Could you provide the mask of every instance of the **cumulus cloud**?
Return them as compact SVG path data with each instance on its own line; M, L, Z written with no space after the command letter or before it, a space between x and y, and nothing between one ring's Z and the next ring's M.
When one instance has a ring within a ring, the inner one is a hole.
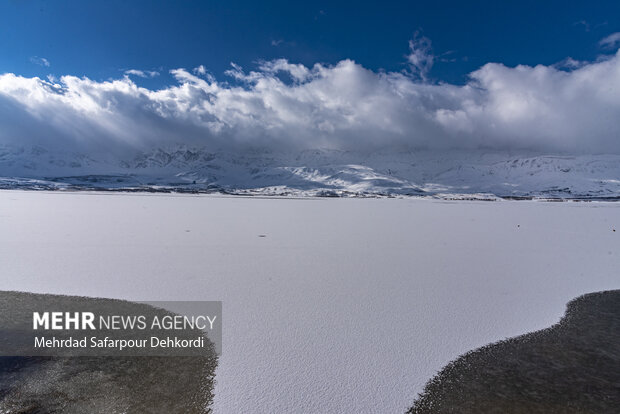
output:
M156 71L146 71L134 69L124 71L125 75L132 75L144 78L152 78L156 77L160 75L160 73Z
M620 46L620 32L616 32L612 34L611 34L604 38L599 42L600 46L606 48L610 49L614 49Z
M30 62L37 65L45 67L50 67L50 63L46 58L35 56L33 56L30 58Z
M156 90L140 87L129 77L99 82L91 79L68 76L46 80L7 73L0 76L0 143L13 144L36 143L49 146L126 149L182 143L219 149L263 149L280 150L310 148L331 148L357 151L435 149L522 149L546 152L597 153L620 153L620 52L606 59L578 65L566 70L541 65L509 67L496 63L489 63L470 74L470 80L464 85L430 83L410 73L372 71L351 60L344 60L334 65L316 64L309 67L281 59L258 63L256 70L246 71L234 63L223 81L201 74L200 70L175 69L170 71L177 84ZM430 64L413 60L423 69ZM424 48L414 44L415 53Z
M307 80L311 76L311 71L303 65L299 64L291 64L285 59L277 59L271 61L261 62L259 68L263 74L273 75L277 73L284 73L290 75L293 80L300 82Z

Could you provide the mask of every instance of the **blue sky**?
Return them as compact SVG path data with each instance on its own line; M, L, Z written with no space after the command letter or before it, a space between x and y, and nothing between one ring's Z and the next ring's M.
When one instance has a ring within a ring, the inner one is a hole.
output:
M324 148L360 150L461 149L525 150L546 153L620 153L620 2L517 1L351 2L118 1L9 1L0 2L0 145L20 146L26 144L71 148L126 149L182 144L234 150Z
M429 75L433 80L461 84L467 81L467 74L489 62L501 62L508 66L541 64L550 65L568 57L578 60L594 60L601 52L599 40L612 33L620 31L620 1L446 1L314 2L264 1L75 1L9 0L0 3L0 73L9 72L25 76L66 75L86 76L98 80L120 77L125 69L155 70L163 75L151 80L140 80L154 88L171 82L168 70L178 68L193 68L203 64L218 79L233 61L247 69L254 68L257 61L283 57L292 62L310 66L317 62L332 64L349 57L370 70L400 71L405 68L409 40L419 31L431 41L435 62Z

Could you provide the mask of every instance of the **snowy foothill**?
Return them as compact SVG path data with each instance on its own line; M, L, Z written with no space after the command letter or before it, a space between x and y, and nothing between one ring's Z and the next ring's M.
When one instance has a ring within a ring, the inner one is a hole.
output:
M542 154L530 151L401 151L366 152L317 149L293 152L261 150L241 152L212 151L206 147L176 145L124 154L122 160L104 153L91 154L41 146L0 146L0 189L55 189L153 191L173 191L246 195L374 197L379 196L422 196L446 198L467 198L482 194L483 198L504 197L594 199L607 200L620 198L620 155L596 155Z
M221 300L223 304L223 350L216 373L214 412L309 412L404 412L434 373L464 352L497 340L544 328L558 322L569 300L588 292L620 288L620 204L603 202L453 201L411 198L255 198L212 195L137 194L81 192L0 191L0 289L136 300Z

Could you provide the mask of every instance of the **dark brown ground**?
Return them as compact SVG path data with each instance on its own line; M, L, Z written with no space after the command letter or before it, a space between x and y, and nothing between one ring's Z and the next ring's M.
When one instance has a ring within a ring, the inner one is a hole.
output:
M620 290L615 290L584 295L570 302L564 317L559 323L547 329L489 345L467 353L449 364L435 377L431 379L407 413L414 414L441 413L551 413L620 413Z

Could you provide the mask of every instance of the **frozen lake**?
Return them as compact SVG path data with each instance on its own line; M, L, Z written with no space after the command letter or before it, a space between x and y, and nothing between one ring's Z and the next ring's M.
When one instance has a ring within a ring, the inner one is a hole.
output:
M444 364L474 347L552 325L563 315L567 301L585 293L620 288L620 203L476 202L411 199L291 199L177 195L0 191L0 289L140 300L223 300L224 337L215 393L215 412L229 413L404 412L424 385Z

